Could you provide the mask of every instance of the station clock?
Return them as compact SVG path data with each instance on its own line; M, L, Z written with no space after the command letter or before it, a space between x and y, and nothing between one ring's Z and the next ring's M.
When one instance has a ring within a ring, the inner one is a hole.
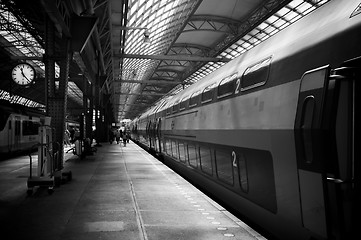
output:
M12 78L14 82L18 84L23 86L28 85L33 82L33 81L35 78L35 74L36 74L35 70L30 64L26 63L19 63L13 68L12 73Z

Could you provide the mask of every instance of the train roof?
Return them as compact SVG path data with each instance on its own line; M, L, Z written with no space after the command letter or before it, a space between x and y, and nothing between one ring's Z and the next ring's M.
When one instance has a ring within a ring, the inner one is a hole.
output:
M268 39L221 67L171 98L166 99L166 104L162 101L141 115L140 118L145 117L157 111L161 111L176 104L186 97L190 97L194 93L198 91L202 91L208 86L214 84L218 84L222 79L235 73L241 76L247 68L266 58L272 57L272 62L274 63L289 56L299 53L320 44L328 39L336 36L341 37L343 32L351 30L355 31L360 30L361 22L361 14L351 17L352 11L357 7L357 3L350 1L344 2L341 4L337 1L333 1L328 4L321 7L317 10L299 20ZM350 58L358 57L361 53L360 47L356 49L346 46L338 46L341 48L346 48ZM342 64L337 59L330 57L330 65L337 65ZM328 51L321 54L329 54L332 56ZM327 49L331 52L336 49ZM302 76L293 76L295 77L299 78ZM358 41L358 38L353 41Z

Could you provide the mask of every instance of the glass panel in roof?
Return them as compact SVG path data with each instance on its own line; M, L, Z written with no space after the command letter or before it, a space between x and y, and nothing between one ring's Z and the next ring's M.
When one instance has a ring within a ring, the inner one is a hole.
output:
M24 98L16 95L11 95L6 91L0 89L0 99L6 100L10 102L11 103L16 103L24 105L24 106L41 108L45 108L45 106L39 103L33 101L29 99Z
M194 2L190 1L181 2L172 0L154 1L133 0L129 2L128 21L128 27L135 27L133 28L146 27L149 31L151 44L147 45L143 42L143 36L144 30L127 30L126 40L124 50L125 54L165 54L173 41L175 36L173 33L179 31L183 19L178 16L188 16L192 11L194 6ZM129 76L126 70L134 68L143 70L138 72L135 80L143 80L150 76L159 63L159 60L125 59L123 62L123 70L121 78L128 80ZM134 88L138 85L134 84L124 84L120 85L122 89L130 88Z
M305 1L303 0L295 0L291 1L288 5L289 8L296 8Z

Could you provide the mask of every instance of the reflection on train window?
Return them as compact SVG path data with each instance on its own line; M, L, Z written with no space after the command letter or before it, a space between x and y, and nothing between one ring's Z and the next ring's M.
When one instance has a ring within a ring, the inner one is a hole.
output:
M178 146L179 148L179 155L180 161L184 162L185 164L186 160L186 144L182 142L179 142Z
M233 185L234 181L233 176L232 159L232 155L230 151L217 150L215 151L216 163L216 168L218 179L228 184Z
M191 95L189 103L189 107L193 107L197 105L200 94L200 91L197 91Z
M172 155L177 161L179 157L178 151L177 142L173 140L171 141L172 143L172 147L171 145L172 149Z
M223 79L221 81L218 86L218 90L217 95L218 98L222 98L231 95L234 91L234 81L237 77L237 73L234 74Z
M202 171L210 175L212 175L212 153L210 149L206 147L199 147L199 151L200 163Z
M203 90L201 98L201 102L204 103L210 102L213 98L213 94L215 87L216 83L214 83L208 86Z
M256 87L260 86L265 84L268 79L270 66L272 57L269 57L253 65L248 67L244 72L242 76L241 85L241 91L243 91Z
M190 166L193 166L191 167L197 168L197 153L196 146L192 144L188 144L188 157Z
M171 141L168 139L166 139L165 142L165 147L164 145L165 151L168 155L171 155L172 151L171 150Z
M247 193L249 188L248 187L248 179L247 168L246 159L244 155L245 154L238 154L238 159L239 179L240 186L242 190L242 191Z

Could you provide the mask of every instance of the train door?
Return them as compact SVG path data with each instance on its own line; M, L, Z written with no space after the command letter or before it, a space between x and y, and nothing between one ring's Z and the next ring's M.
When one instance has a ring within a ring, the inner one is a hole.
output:
M152 148L152 144L153 146L152 141L153 143L152 136L152 122L150 119L147 125L146 138L149 140L146 143L149 148Z
M158 118L156 127L156 131L157 147L158 147L157 152L161 152L162 151L161 142L162 142L161 139L161 118Z
M305 73L302 78L300 88L295 124L295 137L302 217L303 226L319 237L327 239L345 239L352 236L353 227L352 219L355 223L355 199L356 193L355 182L355 136L355 125L356 121L355 116L356 105L355 96L356 87L355 74L356 69L350 70L355 72L347 73L346 67L332 72L329 67L323 67Z
M12 130L10 134L12 139L9 142L11 147L11 151L18 150L20 149L21 135L21 120L20 116L15 116L14 119L13 123L14 123Z

